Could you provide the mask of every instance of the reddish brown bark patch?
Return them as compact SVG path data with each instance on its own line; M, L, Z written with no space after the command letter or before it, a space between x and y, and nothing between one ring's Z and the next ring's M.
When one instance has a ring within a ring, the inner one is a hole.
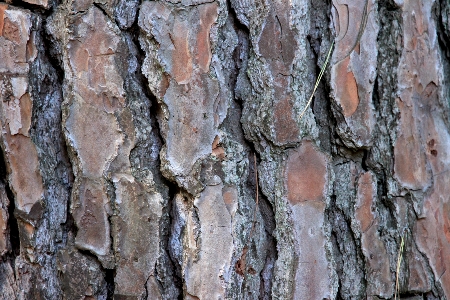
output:
M83 44L78 41L71 41L69 44L69 54L70 62L75 72L77 72L88 71L89 53L88 51Z
M394 147L394 154L395 158L394 169L396 178L405 186L410 188L419 189L424 188L428 184L426 153L423 150L424 145L421 144L421 139L420 134L418 131L414 114L414 107L408 105L409 100L403 101L401 99L397 99L397 104L401 114L400 129Z
M0 4L0 36L3 36L4 20L4 11L7 10L8 6L7 4Z
M11 170L11 182L12 188L16 196L16 204L18 209L28 213L34 204L41 199L44 189L41 175L39 171L39 165L37 151L31 139L20 134L12 136L8 132L5 137L7 142L6 152L9 162L9 166Z
M224 187L222 190L222 194L223 200L227 209L231 216L233 216L237 208L239 198L237 189L233 186L228 186L230 187Z
M294 142L298 140L299 132L298 126L296 121L293 116L293 106L291 93L287 92L289 88L290 80L285 77L287 76L278 75L275 81L276 84L275 89L274 112L274 123L276 139L277 142L282 144L290 142Z
M276 60L280 58L282 52L282 48L281 39L282 31L281 24L277 20L276 16L274 12L269 14L260 37L258 45L259 46L259 50L262 56L269 60Z
M364 10L366 2L365 1L343 0L337 1L333 0L333 5L336 10L333 16L334 25L338 34L336 45L335 55L340 61L342 59L358 46L358 40L360 32L360 28L362 24L364 14L371 12L373 5L372 1L368 0L366 11ZM366 30L371 30L371 28L367 26Z
M78 93L84 101L101 109L109 113L113 113L119 110L125 106L123 82L116 60L121 58L120 53L116 53L120 46L121 38L115 31L110 28L111 25L105 15L98 8L90 8L87 14L78 16L73 20L74 32L86 27L89 29L82 35L71 38L68 44L68 57L74 77L74 92ZM100 28L103 30L93 30L93 28Z
M416 248L416 246L412 246L410 251L407 251L406 255L409 256L407 260L409 264L409 271L408 290L412 291L428 292L431 288L430 284L431 280L428 276L427 266L424 260L423 256Z
M294 30L291 29L289 20L290 18L290 5L289 1L283 0L274 2L265 24L258 43L259 50L261 54L266 60L269 65L273 79L274 92L273 96L274 110L273 121L275 140L278 144L285 144L294 142L298 142L299 131L297 122L294 116L292 95L291 94L291 80L292 64L297 46Z
M105 255L109 252L110 242L109 222L108 221L105 209L109 204L109 200L101 182L86 178L82 178L79 190L79 202L71 209L78 229L75 242L77 246L81 249L91 250L98 255Z
M29 93L25 93L20 99L20 105L21 123L22 127L19 129L19 133L20 133L25 136L29 136L29 130L31 126L32 112L32 101L30 97Z
M197 62L201 70L205 73L209 71L209 67L212 55L210 45L210 30L213 23L217 20L218 14L218 6L215 2L199 6L200 18L200 22L198 31L197 36Z
M357 109L359 103L358 90L356 80L352 71L349 70L350 57L348 57L336 65L336 73L337 75L335 79L336 83L337 98L343 110L344 117L349 117L353 115Z
M361 232L361 241L363 253L366 259L368 271L367 279L368 283L367 291L367 295L377 295L388 299L392 294L391 279L389 259L386 248L378 232L378 224L377 215L372 210L372 206L376 198L376 190L377 192L376 180L371 172L366 172L361 175L358 181L358 187L355 213L356 221L360 228Z
M226 158L226 154L224 149L223 147L219 145L220 139L217 135L213 142L212 147L212 155L218 158L218 159L223 160Z
M373 181L372 175L369 171L360 176L358 183L358 193L357 206L355 210L355 216L360 225L362 232L366 232L374 223L374 215L372 211L373 195Z
M416 238L420 250L425 252L430 261L430 264L436 276L439 276L441 284L447 296L450 292L450 272L448 271L450 268L450 242L448 239L448 220L450 217L450 205L441 202L443 191L447 196L449 193L449 189L442 186L442 181L436 185L441 189L434 191L424 204L425 216L427 217L418 220L416 230ZM445 184L448 186L448 179Z
M235 267L236 273L242 276L245 276L243 275L246 274L245 268L246 270L246 255L248 251L248 247L246 245L243 249L242 254L240 258L236 263Z
M66 122L66 127L68 132L68 136L74 145L81 163L82 171L83 175L95 178L101 177L107 166L117 155L117 151L118 145L122 143L123 135L120 133L117 121L114 115L101 111L90 105L85 104L79 105L78 103L70 107L70 115Z
M298 150L292 151L290 152L286 168L287 188L287 197L290 203L293 205L306 201L321 201L323 198L326 190L327 178L327 157L315 149L311 142L308 141L303 143Z
M2 35L8 40L12 41L16 44L19 44L21 41L21 34L20 30L16 24L12 22L7 18L3 18L3 33Z
M189 26L187 22L176 18L174 24L172 34L172 40L175 48L172 55L172 73L174 78L178 84L185 84L189 82L192 74L193 69L193 65L189 47Z

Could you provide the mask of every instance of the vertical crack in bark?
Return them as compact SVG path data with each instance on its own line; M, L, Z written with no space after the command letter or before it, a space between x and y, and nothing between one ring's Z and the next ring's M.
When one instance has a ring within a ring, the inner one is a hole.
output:
M253 152L257 157L257 166L260 162L259 154L254 148L252 142L245 138L242 128L241 117L242 108L244 99L239 99L239 95L236 95L236 88L240 71L244 68L247 68L247 62L249 58L249 37L250 33L248 28L238 20L236 13L229 0L227 2L229 14L233 21L233 25L238 35L238 44L234 51L233 56L235 64L235 72L231 82L234 101L230 106L238 108L234 112L230 112L223 124L223 127L230 131L236 137L249 149L249 153L248 158L249 162L247 184L248 189L252 191L253 195L256 195L256 189L260 187L255 181L255 167L253 161ZM276 240L273 235L276 224L273 206L260 189L258 197L258 215L260 215L263 222L267 238L266 245L266 255L263 268L259 274L260 280L259 299L272 299L272 293L273 269L278 256ZM242 252L246 252L250 250L249 254L242 253L242 256L250 256L253 248L248 246L254 245L251 240L247 242ZM230 114L238 113L239 126L234 125ZM243 275L247 272L246 262L244 260L243 265Z
M173 212L175 205L175 197L180 191L177 185L171 182L167 181L165 182L168 187L168 193L169 201L166 207L167 212L164 213L169 217L168 227L168 231L164 238L164 248L171 264L172 273L173 279L175 286L180 292L177 299L183 299L183 293L181 292L183 289L183 282L182 269L177 259L173 257L169 249L170 248L169 244L172 234L172 228L175 221L174 219Z
M14 267L14 262L16 257L20 254L20 245L19 230L17 220L14 214L15 208L15 201L14 196L9 186L9 182L7 177L7 173L4 155L2 150L0 150L0 180L3 184L9 201L8 212L8 220L7 231L9 234L9 242L11 248L9 254L9 259Z
M137 52L136 59L137 59L136 76L142 90L149 101L149 116L151 124L151 139L153 143L150 147L143 145L137 145L130 153L130 159L133 164L133 158L139 147L144 147L144 150L148 152L148 161L151 165L153 175L153 179L166 201L162 211L162 218L159 225L160 235L160 255L155 265L154 274L159 288L163 297L170 297L171 294L176 293L172 296L182 297L182 281L181 270L176 267L177 262L171 256L168 250L169 248L170 231L173 221L171 214L175 196L179 190L177 186L163 177L160 170L161 162L159 154L162 146L163 139L157 118L160 105L155 96L150 90L147 78L142 74L142 67L145 56L145 53L138 40L140 32L138 23L139 8L133 24L127 31L130 35L133 43ZM148 286L145 291L149 294Z
M106 300L112 300L114 299L115 281L114 282L115 274L115 269L105 269L104 272L105 275L104 278L106 282L106 286L107 290Z
M447 127L450 127L450 113L448 109L450 106L450 5L449 1L444 0L440 0L435 3L435 22L437 25L437 33L440 51L441 53L441 62L442 60L444 74L443 79L444 81L442 85L444 87L444 99L447 98L447 103L443 103L443 106L447 108L447 110L443 110L444 116L447 123Z
M352 299L361 299L365 297L367 282L364 274L367 272L365 264L364 256L362 252L360 239L356 237L351 225L352 217L348 215L340 208L336 205L336 196L332 194L330 204L326 211L327 218L330 223L332 229L333 251L337 265L337 269L339 281L338 298L343 299L347 299L350 294ZM334 190L334 194L339 191Z
M69 153L68 146L62 132L62 127L57 131L58 137L56 141L59 147L60 155L66 159L58 162L57 169L59 169L58 175L62 175L63 169L68 176L62 180L68 195L66 203L66 221L61 224L62 228L62 240L60 248L66 247L68 242L68 234L70 233L74 236L76 236L78 228L76 227L75 222L70 210L71 202L72 189L74 181L74 177L72 163L68 154ZM42 36L44 55L45 59L53 70L53 75L52 80L54 80L61 96L61 102L63 101L63 95L62 88L65 75L62 65L62 54L57 52L59 49L55 41L46 29L49 16L54 13L53 9L44 11L46 16L42 21ZM60 102L57 116L56 124L61 124L61 104ZM55 89L55 85L47 82L46 86L50 87L53 91ZM40 91L44 98L48 91L44 91Z

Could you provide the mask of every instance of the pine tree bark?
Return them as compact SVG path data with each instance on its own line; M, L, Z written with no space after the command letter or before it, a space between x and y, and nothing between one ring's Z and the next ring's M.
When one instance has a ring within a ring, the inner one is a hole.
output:
M450 125L450 2L443 0L319 0L315 1L261 0L10 0L0 4L0 144L2 151L0 162L0 299L392 299L450 299ZM300 118L324 63L327 70L305 115ZM325 58L332 47L330 62Z

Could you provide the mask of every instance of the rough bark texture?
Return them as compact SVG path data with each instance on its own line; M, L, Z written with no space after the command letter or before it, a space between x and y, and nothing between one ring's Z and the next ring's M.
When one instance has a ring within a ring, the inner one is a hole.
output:
M11 0L0 4L0 130L0 299L394 299L397 275L401 299L450 299L450 3L445 0L157 0ZM326 73L304 118L298 118L307 103L331 43L335 43Z

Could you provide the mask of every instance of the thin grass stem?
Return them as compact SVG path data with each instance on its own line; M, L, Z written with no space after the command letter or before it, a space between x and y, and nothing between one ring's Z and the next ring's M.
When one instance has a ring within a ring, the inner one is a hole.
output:
M330 47L325 61L321 68L319 75L316 80L313 91L305 107L300 115L299 119L301 120L307 109L311 103L315 93L317 89L325 71L331 55L333 46L334 46L334 41L333 41Z
M403 249L404 249L405 240L404 235L403 236L402 234L400 247L398 255L396 273L396 282L394 298L396 300L398 294L398 299L400 299L400 293L399 280L399 276L402 258Z

